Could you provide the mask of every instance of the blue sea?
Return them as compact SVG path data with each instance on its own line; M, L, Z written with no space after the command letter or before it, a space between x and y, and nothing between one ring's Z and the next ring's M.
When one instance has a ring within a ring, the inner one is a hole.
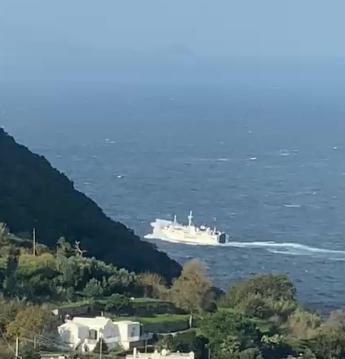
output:
M196 223L214 225L230 234L232 243L225 247L213 247L178 244L155 240L158 247L180 262L196 257L203 259L215 284L225 289L233 280L261 272L282 272L287 274L297 287L299 299L306 305L324 311L344 306L345 291L345 112L344 91L320 86L267 83L254 85L250 83L140 84L106 81L100 82L95 81L86 83L30 84L13 83L1 89L0 106L0 124L20 142L48 158L52 164L71 178L79 190L83 191L99 204L109 216L126 224L142 237L151 232L150 223L157 218L170 220L176 214L183 223L192 209Z

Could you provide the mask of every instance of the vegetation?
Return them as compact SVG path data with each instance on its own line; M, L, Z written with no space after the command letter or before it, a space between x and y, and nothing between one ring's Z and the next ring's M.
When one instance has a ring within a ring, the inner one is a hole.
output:
M211 290L212 286L210 280L205 275L206 270L205 267L201 261L195 259L186 263L180 276L175 280L171 289L171 297L174 304L178 307L187 311L191 315L190 326L192 326L192 318L193 314L202 312L208 303L207 303L211 297Z
M177 335L165 335L160 337L154 345L156 349L160 351L164 349L169 350L174 352L178 351L186 353L193 351L196 355L197 358L199 358L203 355L206 350L206 346L208 342L206 338L201 335L198 335L195 330L189 330L191 331L180 333L175 334Z
M124 317L123 320L129 320L127 319L134 320L134 321L139 320L141 324L157 323L175 321L187 320L189 317L189 315L181 314L158 314L150 317ZM117 320L118 320L122 318L117 318Z
M132 305L147 306L159 304L170 299L181 310L181 314L173 313L160 314L132 318L144 324L164 323L187 320L190 315L194 316L193 329L172 335L159 336L155 344L156 348L187 352L193 350L199 359L206 359L209 353L213 359L243 358L282 359L299 358L303 353L303 358L318 359L332 359L345 357L345 324L343 311L335 311L324 321L319 315L303 308L296 300L296 289L285 275L266 274L239 281L230 286L221 300L216 301L211 280L207 277L203 263L199 259L186 262L180 275L170 286L157 274L147 272L139 275L84 255L64 238L60 238L54 251L38 243L39 253L33 253L31 241L19 238L10 233L6 225L0 225L1 230L0 263L0 289L3 294L0 298L0 329L6 341L0 343L0 350L10 355L16 337L20 337L20 352L36 359L39 349L60 348L55 338L51 338L49 333L58 325L57 318L51 314L52 304L77 308L83 305L97 305L111 317L117 317L122 313L130 313ZM108 349L102 342L102 351L107 353Z
M66 301L74 301L79 298L85 298L96 299L116 293L128 296L138 294L142 291L136 275L124 269L118 269L111 264L107 264L94 258L84 257L72 251L67 252L64 246L66 242L60 238L55 253L47 248L39 255L33 255L29 247L31 241L24 241L9 234L7 244L0 249L0 278L2 278L2 291L5 298L18 298L22 300L28 300L34 303L41 303L49 301L61 302Z
M18 311L14 320L9 323L6 328L6 332L9 337L13 339L17 336L32 339L34 339L35 335L42 335L45 329L48 329L49 323L49 319L51 316L50 312L38 306L28 306Z
M144 289L144 296L146 297L158 299L162 299L167 297L166 285L166 281L159 275L155 273L144 273L139 276L139 282L142 286Z
M0 183L0 222L6 223L14 234L32 233L33 228L36 228L37 240L51 248L55 247L57 239L63 236L72 244L79 240L87 254L130 271L139 272L151 272L160 274L169 281L180 274L180 266L168 257L165 253L159 252L153 244L143 241L122 224L114 221L107 217L97 205L89 198L75 189L73 183L64 175L53 168L46 159L30 152L27 148L16 143L13 138L0 129L0 166L1 170Z
M34 359L39 358L39 351L62 347L54 335L57 325L62 323L51 313L54 306L64 310L69 307L98 306L112 317L130 313L135 307L158 306L170 300L181 312L160 314L156 313L138 318L142 323L152 325L156 323L191 319L189 330L171 335L160 335L155 342L155 348L185 352L194 351L197 359L303 359L336 359L345 358L345 317L342 311L332 312L326 320L319 315L303 308L296 300L296 289L286 275L265 274L238 281L230 286L222 298L218 299L219 294L206 274L205 265L199 260L192 260L186 263L181 271L180 266L150 244L143 242L124 226L107 218L94 202L73 188L73 184L63 175L52 168L46 160L29 152L25 147L18 145L0 129L0 222L0 261L0 347L1 359L13 358L15 340L19 337L21 357ZM39 241L33 244L31 236L26 234L36 227ZM97 343L97 352L109 352L106 343Z
M129 298L123 295L119 294L112 294L107 301L106 306L105 304L105 309L107 312L111 312L117 315L119 315L121 311L125 310L129 306L130 302Z

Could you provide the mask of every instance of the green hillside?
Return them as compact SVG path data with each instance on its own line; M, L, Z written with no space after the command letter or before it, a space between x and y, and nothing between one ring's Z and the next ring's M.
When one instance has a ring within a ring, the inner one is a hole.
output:
M158 251L153 244L143 241L124 225L108 218L97 204L85 195L74 188L73 182L57 170L52 167L44 157L34 154L26 147L18 144L4 130L0 129L0 222L6 222L13 234L29 233L36 227L38 241L50 247L55 247L58 239L63 236L72 243L77 240L81 242L81 247L86 250L88 256L95 256L100 259L135 272L148 271L158 273L168 279L178 276L180 272L180 265L168 257L165 253Z

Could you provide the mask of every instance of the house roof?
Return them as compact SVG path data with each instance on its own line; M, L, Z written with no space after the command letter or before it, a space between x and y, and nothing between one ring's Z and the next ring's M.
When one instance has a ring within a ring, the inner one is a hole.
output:
M140 325L140 323L139 322L127 321L115 321L112 323L117 324L132 325Z
M82 328L86 326L84 325L76 322L70 321L68 321L66 322L58 327L61 327L59 328L66 327L70 327L68 326L73 325L79 328Z
M106 326L109 322L112 323L112 322L109 318L103 317L86 318L82 317L74 317L72 321L72 322L83 326L92 327L102 328Z

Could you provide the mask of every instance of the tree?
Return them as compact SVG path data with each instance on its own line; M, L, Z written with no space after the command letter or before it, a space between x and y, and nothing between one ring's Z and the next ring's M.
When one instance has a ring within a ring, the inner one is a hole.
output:
M98 298L103 296L104 291L102 285L102 283L94 278L92 278L86 285L83 291L85 295L89 298Z
M164 349L167 350L171 351L175 351L176 349L175 341L172 335L164 335L163 337L156 342L154 346L156 350L161 351Z
M19 310L23 310L27 304L23 301L19 301L15 299L7 300L6 301L4 297L0 297L0 328L3 333L6 329L6 326L10 323L14 321Z
M343 310L335 310L331 312L329 317L324 325L324 329L337 330L343 330L345 333L345 314Z
M118 269L112 266L107 269L107 273L110 275L107 280L107 284L106 288L107 294L117 293L129 295L132 293L137 291L138 283L138 278L136 274L132 272L129 272L123 268Z
M315 336L315 334L319 331L322 321L320 316L314 313L312 313L302 308L299 308L293 312L287 319L286 326L289 328L293 335L301 339L309 339Z
M275 301L295 301L296 290L293 284L286 275L277 275L270 273L259 275L244 281L237 281L234 285L230 286L227 292L225 301L228 306L234 307L243 301L243 299L249 296L259 296L263 298L269 298Z
M209 340L211 351L217 357L227 356L245 350L245 349L259 347L260 340L261 336L260 333L253 322L241 314L227 311L220 311L214 314L208 314L201 319L199 326L201 333Z
M144 292L144 297L146 297L158 299L166 299L168 292L168 290L166 286L166 283L163 277L156 273L142 273L138 278L138 284L143 288Z
M188 353L192 351L195 353L195 358L201 358L203 354L206 354L206 345L208 344L208 340L203 336L197 335L195 330L189 330L191 331L178 332L173 334L163 335L161 337L155 344L155 349L160 351L164 349L169 350L173 352L179 351L180 352Z
M139 284L143 287L144 291L144 296L147 297L153 298L160 299L165 296L167 292L166 283L164 279L159 275L155 273L144 273L139 276L138 280Z
M16 285L16 279L18 263L19 250L13 246L10 246L6 262L5 275L3 286L5 296L13 296L15 295Z
M244 297L242 302L237 305L236 308L240 309L242 313L250 317L256 317L262 319L268 319L274 315L274 313L272 312L270 307L266 300L260 296L250 295L246 297Z
M206 269L203 263L200 260L194 259L185 264L179 278L174 281L171 291L172 300L176 306L190 313L190 327L192 323L192 317L194 313L202 311L205 305L204 300L211 288L211 281L205 276Z
M342 330L333 330L331 331L321 331L309 341L309 346L310 348L317 358L327 359L336 358L345 358L345 332Z
M66 237L60 237L57 243L57 255L62 255L66 257L70 256L73 253L71 244L64 238Z
M81 256L81 258L84 254L84 253L88 252L86 250L82 250L80 247L80 241L75 241L74 248L73 248L75 253L77 256Z
M130 302L129 298L123 295L119 294L112 294L107 300L107 302L105 306L105 310L108 311L113 312L117 315L123 310L128 307L128 306Z
M50 320L51 316L50 312L38 306L30 306L18 311L14 321L10 323L7 327L7 335L12 338L17 336L27 338L33 338L43 333L45 329L49 327Z
M8 240L9 232L6 224L0 222L0 245L3 245L8 243Z

